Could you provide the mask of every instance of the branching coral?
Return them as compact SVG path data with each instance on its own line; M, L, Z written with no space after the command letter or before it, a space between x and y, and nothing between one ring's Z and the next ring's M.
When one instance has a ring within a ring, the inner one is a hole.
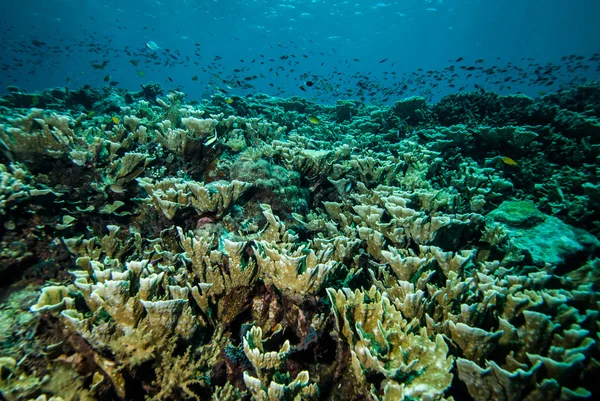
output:
M448 354L448 347L440 334L436 335L433 341L428 338L424 327L418 332L402 315L384 294L373 287L368 291L357 291L328 289L328 294L332 304L338 332L347 343L351 351L353 375L361 383L370 384L373 397L380 400L403 399L411 399L417 397L425 397L429 399L440 399L443 393L450 385L453 376L450 372L453 364L453 359ZM368 381L372 374L381 374L385 378L379 387Z
M255 260L244 261L242 255L246 244L225 240L224 244L225 252L211 251L212 239L207 239L193 235L192 233L184 234L181 228L178 228L181 245L185 252L182 256L191 263L191 276L200 283L192 287L188 284L191 294L202 311L219 325L227 326L241 313L248 308L248 298L258 275L258 269Z
M247 333L243 340L245 353L258 375L258 379L252 376L248 372L244 372L244 381L255 401L302 400L316 399L318 395L318 388L315 383L310 383L309 373L305 371L299 372L295 379L291 380L289 373L280 373L289 355L290 347L289 341L285 342L279 351L265 352L262 342L262 330L258 327L252 327Z
M19 204L33 197L46 195L51 193L55 196L62 195L41 184L37 184L25 166L18 164L11 164L8 166L0 163L0 215L5 215L9 212L17 208Z
M316 295L322 288L326 280L336 266L336 261L330 259L331 252L323 251L317 253L302 247L289 253L284 249L280 250L272 246L266 241L258 242L255 251L256 258L263 280L268 284L273 284L286 296L300 299L304 297Z
M192 207L200 214L208 212L224 213L252 184L235 180L231 182L214 182L207 185L193 181L171 178L162 180L156 183L146 178L142 178L137 180L149 196L148 200L169 219L172 220L179 209Z

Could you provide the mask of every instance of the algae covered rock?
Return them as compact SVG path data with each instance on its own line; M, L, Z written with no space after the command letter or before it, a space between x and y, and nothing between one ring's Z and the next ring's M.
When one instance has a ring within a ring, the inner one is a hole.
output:
M508 201L503 203L496 209L486 216L496 222L499 222L511 227L532 227L544 221L547 216L538 210L533 202L529 201Z
M559 266L564 264L573 258L585 257L597 253L600 248L600 241L585 230L568 225L558 218L544 214L538 210L532 201L506 201L493 211L487 214L486 218L488 222L499 224L509 235L514 242L515 246L525 251L530 255L534 264L543 265L545 264Z

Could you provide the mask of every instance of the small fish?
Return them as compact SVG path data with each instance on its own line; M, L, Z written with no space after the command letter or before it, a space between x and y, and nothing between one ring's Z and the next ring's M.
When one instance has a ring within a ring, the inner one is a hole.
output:
M385 58L381 60L380 59L379 64L386 62L388 59L389 58Z
M136 70L137 75L140 77L144 77L145 75L145 73L144 72L140 70Z
M111 118L114 123L115 124L119 124L119 118L115 116L114 116Z
M32 107L33 105L34 107L38 105L39 103L39 97L35 95L34 95L31 100Z
M234 99L232 98L227 98L226 101L227 104L231 104L234 103Z
M113 192L118 194L122 194L126 192L127 190L121 186L117 184L111 184L109 187L109 189Z
M309 116L308 121L309 119L309 122L315 125L317 125L321 122L319 118L315 116Z
M90 118L94 116L95 112L93 111L89 111L87 114L87 118Z
M214 132L214 136L206 140L204 143L205 146L210 146L215 143L218 139L217 132L215 128Z
M306 81L305 84L306 86L311 87L315 84L311 81Z
M502 162L508 165L515 166L518 164L516 161L509 157L502 157Z
M153 41L148 41L146 44L147 47L151 50L155 51L160 49L160 47Z
M198 76L194 76L190 79L193 81L198 81Z
M111 75L109 74L104 77L104 82L109 82L111 79Z
M109 60L104 60L101 64L95 63L91 63L91 66L95 69L103 70L106 66L108 64Z

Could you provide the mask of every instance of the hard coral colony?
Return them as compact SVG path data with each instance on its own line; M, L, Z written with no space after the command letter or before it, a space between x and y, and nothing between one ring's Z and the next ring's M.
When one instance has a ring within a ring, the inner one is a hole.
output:
M0 389L7 400L113 399L282 400L564 400L589 398L598 391L599 240L600 186L598 179L600 116L582 112L581 105L594 103L600 111L600 86L592 84L538 99L477 92L448 96L432 106L422 98L407 98L389 106L371 106L347 100L328 107L296 98L247 97L231 102L220 94L192 106L180 91L161 97L111 88L37 94L54 109L18 108L19 93L3 97L0 130L0 218L4 227L0 260L3 275L16 282L0 313L2 344ZM102 112L103 99L118 100L123 113ZM82 106L81 99L93 106L94 114Z

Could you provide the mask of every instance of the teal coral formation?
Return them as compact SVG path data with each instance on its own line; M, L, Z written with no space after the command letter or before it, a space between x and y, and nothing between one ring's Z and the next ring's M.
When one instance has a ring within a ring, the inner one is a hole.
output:
M486 216L492 224L496 224L502 230L509 233L515 247L520 248L531 257L531 263L540 265L547 264L558 266L564 266L567 260L575 258L585 258L595 253L600 247L600 242L597 238L585 231L566 224L556 217L546 215L538 211L532 201L505 201L496 209Z
M327 107L298 98L284 99L260 95L227 101L221 94L200 102L187 101L183 93L173 92L163 97L160 87L149 85L136 94L117 89L52 90L38 94L40 108L27 109L29 95L14 90L0 102L0 212L1 236L0 273L10 284L1 311L0 393L8 400L48 399L251 400L559 400L588 398L600 392L596 377L600 369L598 326L600 284L599 207L600 85L591 84L534 100L525 97L475 93L448 96L434 106L419 98L404 99L391 106L375 106L347 100ZM309 116L318 116L320 124L310 123Z

